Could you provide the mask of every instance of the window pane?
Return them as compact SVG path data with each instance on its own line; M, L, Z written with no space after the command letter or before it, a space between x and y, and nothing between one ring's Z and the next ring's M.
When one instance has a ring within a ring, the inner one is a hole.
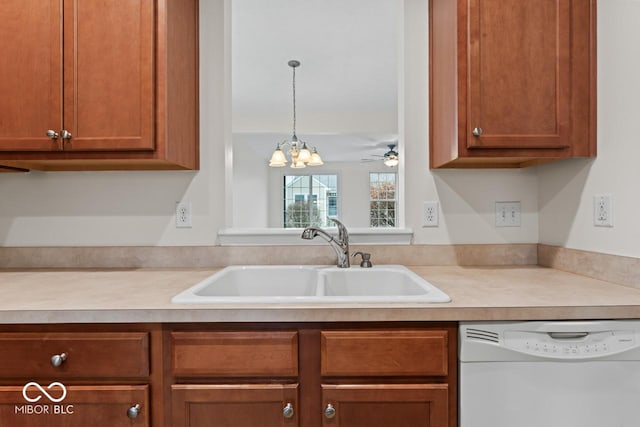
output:
M370 227L396 227L396 175L395 173L370 173Z
M335 217L338 213L339 194L337 188L337 175L293 175L285 176L284 187L283 226L287 228L301 228L309 226L329 226L329 217Z

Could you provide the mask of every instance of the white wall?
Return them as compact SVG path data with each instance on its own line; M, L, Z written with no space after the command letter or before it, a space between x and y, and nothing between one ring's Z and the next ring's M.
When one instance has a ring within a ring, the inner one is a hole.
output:
M608 0L598 2L598 157L594 160L573 160L539 167L540 206L540 242L548 244L635 257L640 257L640 168L637 163L640 158L640 24L640 0ZM613 193L613 228L593 227L593 195Z
M404 50L407 58L401 104L404 110L400 120L402 157L405 169L406 225L415 231L414 243L456 243L537 242L638 257L640 253L639 198L640 169L637 164L640 153L640 25L640 3L636 0L608 0L598 2L598 157L594 160L575 159L523 170L451 171L428 171L427 0L405 0L406 33ZM225 201L224 145L230 134L229 113L228 66L221 66L225 53L223 0L200 3L201 23L201 170L197 172L93 172L0 174L0 246L91 245L215 245L217 230L225 225L224 215L232 203ZM493 226L493 204L495 200L522 200L523 227L498 229ZM592 196L601 193L614 193L614 228L596 228L592 226ZM440 199L442 216L439 228L421 228L422 201ZM194 213L193 229L175 229L173 211L177 200L192 201Z
M152 245L210 245L215 243L217 230L224 226L225 206L224 179L224 141L231 128L225 124L225 103L229 101L225 86L228 70L221 66L227 47L223 36L225 29L222 1L201 1L200 6L201 37L200 66L200 103L201 170L197 172L173 171L151 172L31 172L27 174L1 174L0 179L0 246ZM174 225L175 202L180 200L191 201L193 209L193 229L176 229Z
M246 139L242 136L235 136L233 142L233 170L232 187L233 213L231 226L237 228L268 228L269 191L266 191L269 180L269 168L265 159L246 143Z

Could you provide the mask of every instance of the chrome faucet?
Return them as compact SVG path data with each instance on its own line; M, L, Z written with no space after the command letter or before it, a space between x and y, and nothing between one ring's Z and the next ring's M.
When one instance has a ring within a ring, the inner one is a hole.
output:
M320 228L311 226L304 229L300 238L307 240L311 240L318 236L320 236L330 244L336 252L337 256L337 266L341 268L350 268L349 251L349 238L347 229L340 221L330 218L334 222L335 222L338 228L338 235L337 240L332 236Z

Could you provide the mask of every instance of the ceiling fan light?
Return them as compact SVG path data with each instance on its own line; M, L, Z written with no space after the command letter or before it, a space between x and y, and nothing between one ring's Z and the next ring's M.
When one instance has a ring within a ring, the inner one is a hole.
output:
M270 160L269 165L271 167L284 167L287 163L286 157L285 156L282 150L278 147L274 150L274 151Z
M394 167L398 165L399 161L397 157L398 156L392 155L388 156L384 159L384 164L389 167Z

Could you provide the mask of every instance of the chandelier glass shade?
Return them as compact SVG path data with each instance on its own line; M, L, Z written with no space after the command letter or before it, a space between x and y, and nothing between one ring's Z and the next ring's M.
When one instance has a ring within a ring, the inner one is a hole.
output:
M310 151L305 141L299 140L296 134L296 100L295 71L298 66L300 66L300 62L296 60L289 60L288 65L293 69L292 87L293 91L293 130L292 137L277 144L276 148L273 153L269 162L269 166L274 167L284 167L288 162L286 154L290 155L291 163L290 168L300 169L309 166L321 166L323 162L315 147ZM287 146L290 146L286 153L282 149Z

